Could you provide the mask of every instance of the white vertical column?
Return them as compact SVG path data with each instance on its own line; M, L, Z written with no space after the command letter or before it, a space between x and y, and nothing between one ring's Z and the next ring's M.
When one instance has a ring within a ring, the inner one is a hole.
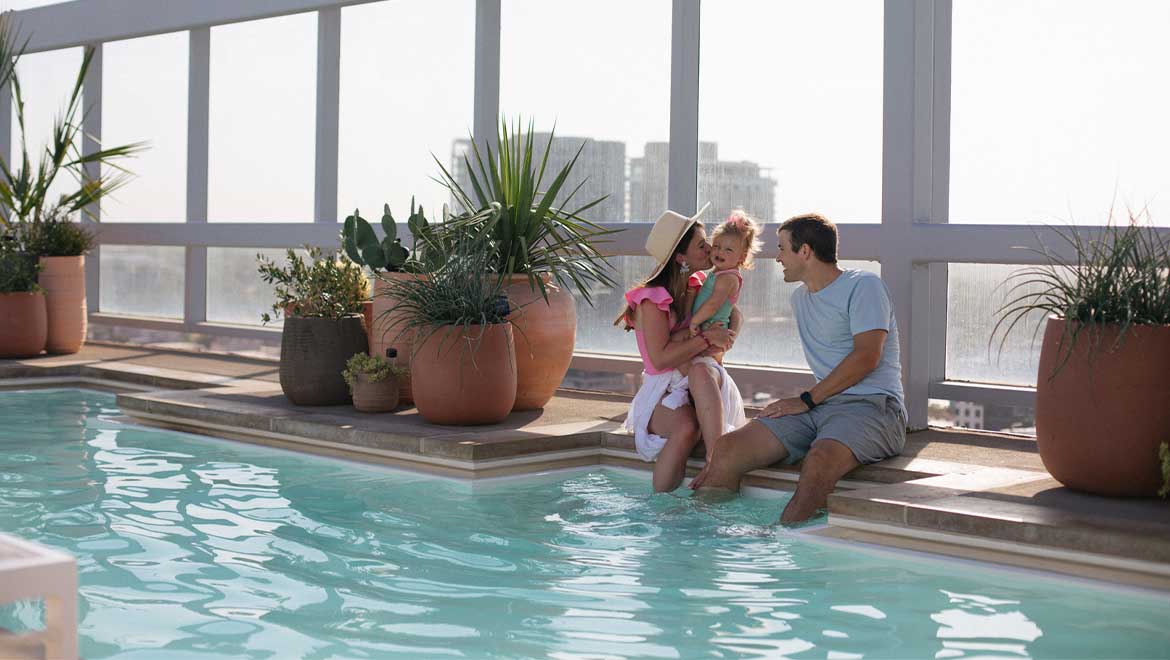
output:
M188 118L187 147L186 223L208 223L209 135L210 36L210 27L189 30ZM190 328L206 320L207 280L207 247L189 245L185 250L186 267L185 272L184 321Z
M699 80L700 18L700 0L673 0L672 11L671 80L668 185L667 203L670 209L688 215L695 212L697 203Z
M82 154L91 154L100 150L102 135L102 69L103 51L101 43L93 47L93 54L83 82L83 107L85 112L82 123ZM90 314L100 311L100 245L90 252L86 259L87 301L87 309ZM100 202L95 202L84 209L82 215L82 222L98 222L100 217ZM101 166L96 163L89 163L84 166L83 176L88 180L95 180L101 177Z
M931 195L929 223L949 223L950 112L951 94L952 0L937 0L933 5L933 43L932 116ZM930 320L928 377L930 382L942 382L946 376L946 359L949 269L947 263L935 263L929 265L929 310Z
M316 116L314 221L322 223L337 223L340 66L341 34L341 7L318 10L317 75Z
M488 146L494 150L497 145L499 115L500 57L500 39L502 20L501 0L476 0L473 126L473 138L481 149Z
M929 300L929 269L915 267L913 256L905 251L904 247L918 213L924 213L921 183L924 177L922 157L929 154L929 141L924 146L920 132L916 128L923 119L920 106L923 100L916 86L923 72L917 63L924 47L929 51L929 43L923 44L916 20L920 15L918 0L886 0L884 16L883 97L883 136L882 231L880 245L882 275L892 296L901 339L901 358L909 426L914 429L926 427L929 346L925 343L924 317L915 318L914 312L923 313Z

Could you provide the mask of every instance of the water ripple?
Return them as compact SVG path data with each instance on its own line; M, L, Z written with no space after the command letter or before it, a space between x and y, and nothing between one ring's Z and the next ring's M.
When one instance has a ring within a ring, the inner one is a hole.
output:
M120 424L110 396L76 391L0 393L0 529L68 550L79 558L82 652L86 658L254 657L691 657L695 656L922 657L1137 657L1165 655L1168 604L1030 580L1014 575L870 556L808 543L774 524L784 500L741 497L724 501L651 493L646 476L599 470L505 482L471 484L358 466ZM35 625L41 609L23 604L0 611L0 627Z

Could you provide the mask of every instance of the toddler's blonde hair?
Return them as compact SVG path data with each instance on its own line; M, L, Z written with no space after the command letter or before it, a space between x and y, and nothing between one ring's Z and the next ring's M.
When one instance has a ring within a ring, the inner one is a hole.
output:
M743 209L734 209L726 220L717 227L712 234L711 239L712 243L721 236L726 235L739 237L745 249L745 255L741 267L750 270L753 266L754 256L759 253L762 248L762 241L758 238L762 228L760 223L747 214Z

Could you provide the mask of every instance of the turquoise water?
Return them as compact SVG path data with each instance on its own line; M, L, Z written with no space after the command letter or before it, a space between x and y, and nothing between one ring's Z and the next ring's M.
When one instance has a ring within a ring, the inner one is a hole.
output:
M120 424L112 395L67 390L0 393L0 529L76 554L80 570L82 654L87 658L132 658L631 657L986 658L1165 658L1170 656L1170 599L908 555L874 554L805 541L795 532L773 526L784 499L746 496L725 503L705 503L685 495L653 495L645 474L598 469L471 484ZM0 626L22 628L39 622L38 606L23 604L0 611Z

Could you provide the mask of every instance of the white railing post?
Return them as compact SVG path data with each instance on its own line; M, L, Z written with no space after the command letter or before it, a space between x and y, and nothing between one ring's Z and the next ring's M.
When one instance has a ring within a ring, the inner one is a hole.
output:
M202 27L189 30L188 98L186 197L186 222L206 226L208 222L209 138L210 44L210 28ZM187 245L185 249L186 266L184 280L184 325L190 330L206 320L207 284L207 247Z
M333 7L317 11L318 29L317 49L316 124L314 209L314 222L336 224L337 220L340 68L341 33L341 8Z
M933 9L931 0L886 0L884 17L883 186L881 254L882 274L892 295L901 338L901 357L909 427L925 428L927 420L931 346L928 303L930 299L930 270L925 264L915 264L915 254L905 248L917 222L929 221L932 213L933 99Z
M487 148L496 149L498 136L500 71L500 37L502 22L500 0L476 0L473 125L473 139L481 150Z
M952 31L952 0L937 0L933 5L933 75L930 82L932 87L931 155L930 208L927 220L933 224L949 224L950 126ZM928 380L930 384L942 382L946 379L946 347L947 343L949 266L944 262L929 263L929 286L927 312L929 316L928 343Z
M700 0L673 0L672 10L671 83L669 140L668 191L667 204L672 210L689 215L695 212L697 205L699 73Z
M103 47L100 43L93 46L94 52L83 82L83 102L84 114L82 124L82 154L92 154L101 149L102 131L102 85ZM100 246L96 246L86 258L85 274L87 283L86 300L88 312L98 311L100 304ZM101 219L100 200L85 208L82 214L81 222L96 222ZM88 180L97 180L101 175L100 165L96 163L87 163L84 167L83 177Z

